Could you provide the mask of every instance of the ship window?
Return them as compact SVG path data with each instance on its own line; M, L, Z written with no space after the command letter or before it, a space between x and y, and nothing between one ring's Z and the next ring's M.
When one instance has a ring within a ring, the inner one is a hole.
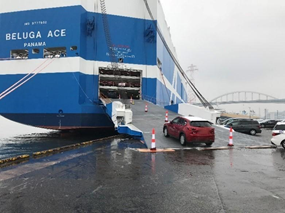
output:
M38 49L33 49L32 52L34 54L39 54L40 50Z
M44 49L44 58L52 58L56 57L58 58L62 57L66 57L66 47L56 47L52 48L48 48Z
M10 55L11 58L14 59L27 59L29 55L29 51L25 49L21 49L23 50L11 50Z
M72 46L71 45L70 50L73 51L77 50L77 46Z

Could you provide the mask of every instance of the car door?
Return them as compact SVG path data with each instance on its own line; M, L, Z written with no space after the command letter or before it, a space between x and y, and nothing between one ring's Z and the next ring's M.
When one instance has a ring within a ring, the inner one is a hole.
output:
M187 123L186 120L185 121L182 117L181 119L180 117L179 122L177 126L176 133L177 131L177 139L182 131L183 133L183 130Z
M241 132L248 132L249 131L249 127L251 126L247 125L250 123L246 120L240 120L239 123L238 131Z
M182 130L184 126L183 127L184 119L180 118L179 118L177 123L173 125L174 133L173 132L173 137L178 138L179 138L179 135Z
M241 131L240 121L237 120L233 122L229 125L232 126L233 129L238 132Z
M175 137L176 125L177 125L179 121L179 117L178 117L174 119L169 123L168 128L168 134L171 136Z
M274 126L279 122L276 120L274 120L272 127L272 128L276 127Z
M270 120L265 123L265 128L269 128L270 126L271 121Z
M267 128L273 128L275 124L275 121L274 120L270 120L269 122L268 120Z

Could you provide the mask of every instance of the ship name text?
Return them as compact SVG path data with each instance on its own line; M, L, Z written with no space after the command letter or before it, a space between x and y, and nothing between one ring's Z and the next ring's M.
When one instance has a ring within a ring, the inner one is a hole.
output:
M37 39L42 38L42 32L38 31L37 32L33 31L29 31L31 32L13 33L7 33L6 36L6 41L11 40L22 40L33 39ZM48 38L52 38L65 37L66 35L66 29L58 29L54 30L49 30L46 37Z

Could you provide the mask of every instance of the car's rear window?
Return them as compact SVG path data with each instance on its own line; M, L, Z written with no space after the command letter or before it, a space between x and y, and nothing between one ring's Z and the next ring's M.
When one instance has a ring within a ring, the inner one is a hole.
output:
M194 121L190 122L190 125L196 127L211 127L212 126L210 122L206 121Z
M276 125L274 129L275 130L285 130L285 125Z

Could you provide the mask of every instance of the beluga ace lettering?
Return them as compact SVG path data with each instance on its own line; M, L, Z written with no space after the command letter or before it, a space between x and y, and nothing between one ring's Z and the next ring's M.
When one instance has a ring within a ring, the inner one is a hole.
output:
M39 31L31 31L29 32L25 32L19 33L21 32L15 33L7 33L6 36L6 41L13 40L22 40L33 39L37 39L42 38L42 33ZM46 37L48 38L55 37L65 37L66 35L66 29L58 29L54 30L49 30Z
M49 31L47 36L48 38L51 37L65 37L66 35L66 29L62 29L60 30L56 30L52 31L52 30Z
M41 33L40 31L35 32L33 31L29 32L17 33L7 33L6 36L6 41L11 40L20 40L33 39L42 38Z

